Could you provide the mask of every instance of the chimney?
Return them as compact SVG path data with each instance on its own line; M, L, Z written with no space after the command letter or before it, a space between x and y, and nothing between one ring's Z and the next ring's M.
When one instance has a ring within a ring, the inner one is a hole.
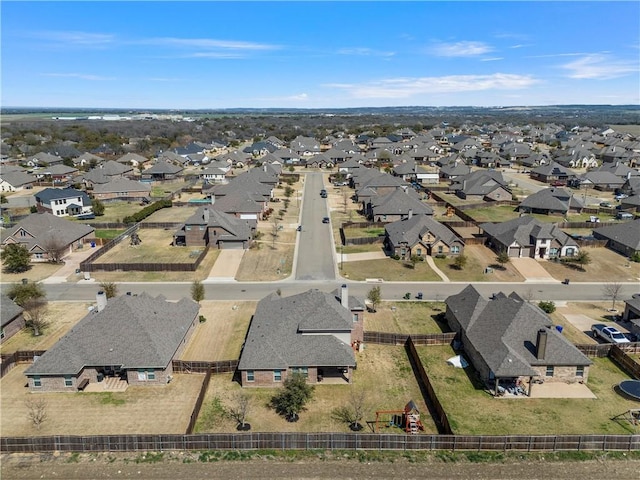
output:
M263 171L266 172L267 172L267 166L266 162L263 166Z
M341 287L341 305L348 310L349 309L348 290L348 286L344 283Z
M203 211L203 219L207 224L209 221L210 216L209 209L205 207Z
M101 290L96 293L97 311L100 312L106 307L107 303L107 297L105 292Z
M210 197L211 199L211 205L215 204L215 194L212 193Z
M547 337L548 333L546 329L540 329L537 334L536 351L536 359L540 360L544 359L546 353Z
M411 219L413 215L413 211L414 210L410 209L408 211L408 219Z

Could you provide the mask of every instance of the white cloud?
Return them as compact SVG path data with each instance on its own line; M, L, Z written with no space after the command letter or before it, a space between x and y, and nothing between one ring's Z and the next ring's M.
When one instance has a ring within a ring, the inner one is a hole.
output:
M254 51L275 50L282 47L275 45L241 41L224 40L204 38L188 38L166 37L160 37L158 38L151 38L139 41L139 43L170 46L206 49L238 50L249 51Z
M100 47L104 47L114 43L116 39L115 35L110 34L76 31L40 31L38 32L31 32L31 36L45 40L48 42L53 42L54 46L60 46L59 44L66 46Z
M446 57L468 57L482 55L494 51L492 47L483 42L467 41L460 41L462 42L450 43L442 43L435 45L429 49L429 52L437 56Z
M638 62L634 62L616 59L607 55L601 54L590 54L560 66L569 72L567 77L578 79L610 79L620 77L632 73L636 73L640 70L640 66Z
M484 58L482 58L479 60L485 62L492 61L497 61L504 60L504 57L488 57Z
M107 77L96 75L91 74L69 73L44 73L40 76L52 77L67 78L74 78L83 80L94 81L104 81L112 80L116 79L112 77Z
M359 84L328 84L324 86L345 90L355 98L408 98L416 95L495 90L512 90L528 88L539 81L531 76L497 73L490 75L460 75L436 77L421 77L415 78L409 77L388 79Z
M369 48L363 47L356 47L352 48L343 48L338 50L337 53L341 55L371 56L390 57L395 55L395 52L374 50Z

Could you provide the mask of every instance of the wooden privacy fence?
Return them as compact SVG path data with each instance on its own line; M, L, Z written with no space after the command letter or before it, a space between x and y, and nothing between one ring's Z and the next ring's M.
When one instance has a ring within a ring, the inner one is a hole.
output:
M197 398L192 411L188 425L186 430L186 434L192 434L194 430L207 390L211 379L212 371L208 370L205 375Z
M235 372L239 363L238 360L226 360L215 362L196 361L174 360L172 362L172 366L174 373L204 373L211 372L214 374Z
M363 337L363 342L368 343L387 345L404 345L410 337L415 345L445 345L450 344L454 340L456 333L450 332L439 334L410 334L390 333L365 331Z
M81 271L85 272L88 271L92 271L92 263L100 257L105 254L113 248L125 238L130 235L139 229L139 223L130 227L122 233L102 246L100 249L92 254L83 261L79 265Z
M83 436L63 435L36 437L3 437L0 441L0 453L64 452L125 452L158 451L223 450L383 450L406 451L416 450L431 451L488 451L521 452L592 451L634 451L640 449L640 435L513 435L491 436L424 435L351 433L329 433L254 432L248 433L213 434L119 435Z
M0 355L1 360L0 369L0 378L4 377L4 375L14 368L15 364L26 363L32 363L35 356L40 356L45 353L45 350L38 350L36 351L17 351L12 354L4 354Z
M440 434L452 435L453 431L451 427L446 413L437 396L415 347L412 337L409 337L405 345L406 350L413 367L415 375L422 387L424 398Z

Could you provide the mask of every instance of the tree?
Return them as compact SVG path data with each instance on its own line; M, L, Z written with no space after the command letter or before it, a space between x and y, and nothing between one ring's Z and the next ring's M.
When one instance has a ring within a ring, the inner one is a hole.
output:
M7 294L15 303L23 307L23 309L28 301L34 298L45 298L46 296L44 289L40 283L32 282L26 283L15 283L8 289Z
M21 273L30 269L30 263L31 255L27 247L22 244L10 244L5 246L0 255L0 257L4 264L4 270L8 273Z
M611 282L609 283L605 283L603 287L603 292L606 296L612 300L612 304L611 311L615 311L615 305L620 293L621 287L622 289L622 284L618 282Z
M226 410L230 417L238 423L238 430L249 430L251 425L246 422L246 419L252 407L251 400L251 396L245 391L239 391L232 397L231 404Z
M311 385L307 384L306 379L301 373L294 373L286 378L280 392L272 398L272 404L278 414L284 415L290 421L297 421L298 415L306 403L311 399L314 389Z
M585 270L585 266L590 264L591 263L591 259L588 253L588 252L582 250L581 249L575 258L575 262L579 265L580 265L580 269L583 271Z
M454 265L456 269L461 270L463 270L466 265L468 260L466 256L464 254L460 254L458 255L457 255L454 261Z
M343 213L347 215L347 211L349 199L350 195L349 196L349 191L343 187L342 188L342 199Z
M411 265L414 270L417 263L417 262L421 261L421 257L417 255L413 254L410 258Z
M538 303L538 307L544 311L545 313L549 314L553 313L556 309L555 303L552 301L541 301Z
M192 298L195 302L200 303L205 297L205 290L204 286L200 281L196 280L192 283L191 288L191 294Z
M272 220L272 233L271 231L272 238L272 249L275 249L275 243L279 235L280 227L280 223L279 218L275 215L273 215Z
M26 325L32 329L34 336L39 337L48 324L47 318L48 308L48 304L45 297L32 297L25 302L23 306L26 316Z
M366 396L364 390L356 388L352 386L350 391L348 404L337 408L333 410L333 417L342 422L348 423L351 429L355 431L358 431L362 429L362 425L360 422L363 420L366 409Z
M97 199L93 199L92 202L92 209L93 213L97 216L103 216L105 211L105 207L103 203L99 200Z
M43 249L47 252L48 260L52 263L56 264L61 263L64 255L66 253L67 247L63 241L59 237L51 236L43 242Z
M107 299L115 297L118 295L118 287L116 283L114 282L102 282L101 284L100 282L100 287L104 292Z
M496 260L500 265L502 269L506 269L504 265L510 262L510 258L508 254L508 252L503 250L503 251L499 252L497 256L496 255Z
M47 404L45 398L39 398L35 399L29 399L24 402L27 408L27 417L30 422L39 430L42 424L47 418L47 414L46 410Z
M376 308L379 303L380 303L381 299L381 288L378 286L371 288L367 294L367 299L371 304L371 310L376 313Z

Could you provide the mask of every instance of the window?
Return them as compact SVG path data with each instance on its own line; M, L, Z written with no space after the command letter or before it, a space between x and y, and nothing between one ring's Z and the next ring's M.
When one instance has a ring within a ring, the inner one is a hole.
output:
M0 331L0 339L4 339L5 337L5 331L3 327Z
M189 231L191 230L191 226L190 225L186 225L185 228L185 230Z
M456 245L451 247L451 251L453 254L457 254L460 253L460 247Z
M33 379L33 386L36 387L42 387L41 380L40 376L34 376Z
M64 386L67 387L72 387L73 385L73 381L72 376L68 375L65 375L64 378Z
M422 256L422 250L421 248L417 248L416 253L418 256Z
M444 246L440 245L438 247L438 254L442 254L443 252L443 247Z
M273 378L274 382L280 382L282 379L282 371L280 370L274 370L273 374Z
M204 231L206 227L204 225L200 225L199 228L199 230L203 231L203 229Z
M138 372L138 381L146 381L147 377L146 376L146 371L143 369L139 369Z
M554 366L547 366L546 369L546 376L549 377L553 377L554 375Z
M147 371L147 380L155 380L155 371L152 369L151 369Z
M246 380L249 382L254 382L255 380L255 375L253 370L247 370L246 373Z
M293 369L293 373L296 374L301 374L304 378L308 378L308 367L294 367Z
M353 322L358 322L358 315L359 314L355 313L353 315Z
M576 377L584 377L584 366L577 366L576 369Z

